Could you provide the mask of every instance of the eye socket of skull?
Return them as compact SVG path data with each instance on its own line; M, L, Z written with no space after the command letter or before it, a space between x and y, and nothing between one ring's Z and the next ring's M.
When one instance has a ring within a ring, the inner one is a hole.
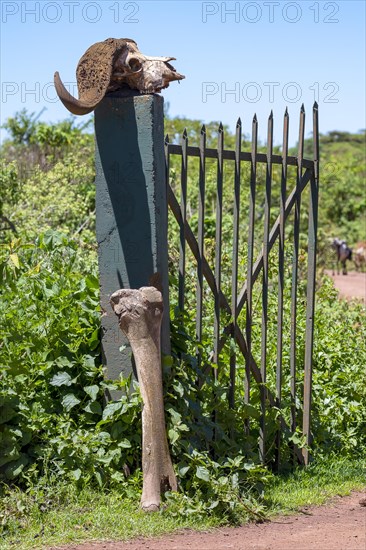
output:
M142 65L141 61L138 58L134 57L130 57L128 61L128 65L131 70L133 73L137 73L141 71L142 69Z

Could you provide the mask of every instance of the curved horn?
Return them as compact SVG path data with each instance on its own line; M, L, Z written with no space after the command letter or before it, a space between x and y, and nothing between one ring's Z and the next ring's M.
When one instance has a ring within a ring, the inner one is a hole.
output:
M60 99L66 108L73 114L78 115L82 115L90 113L95 107L98 102L89 106L77 99L72 96L67 90L63 84L61 80L58 72L55 72L54 79L54 84L58 95Z
M135 42L129 39L117 39L109 38L107 40L93 44L84 54L79 61L76 72L77 82L79 95L79 99L74 98L66 89L61 80L58 72L55 73L54 82L57 93L61 101L70 112L77 115L83 115L92 112L106 94L111 78L114 60L124 47L128 47L129 44L135 44Z

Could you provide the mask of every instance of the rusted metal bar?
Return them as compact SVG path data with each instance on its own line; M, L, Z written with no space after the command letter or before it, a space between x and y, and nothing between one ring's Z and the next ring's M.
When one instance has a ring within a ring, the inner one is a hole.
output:
M201 129L200 142L199 178L199 198L198 221L198 238L199 256L197 260L197 286L196 299L197 303L196 320L196 336L198 341L201 342L202 338L202 317L203 295L203 281L202 260L204 253L204 228L205 206L205 159L206 137L206 130L204 124Z
M246 322L245 326L247 349L247 355L245 358L245 382L244 399L247 405L250 401L251 346L252 332L252 289L253 281L252 272L253 266L254 244L255 205L256 185L256 173L257 169L256 164L258 125L257 117L254 115L252 126L252 152L251 167L250 186L249 209L248 247L247 270L247 288L246 315ZM248 432L249 426L249 419L246 420L246 429Z
M304 136L305 134L305 114L304 105L302 105L300 112L298 151L298 162L296 184L296 196L294 210L293 239L294 250L293 254L292 267L291 305L290 351L290 392L291 400L290 427L293 434L296 429L296 348L297 326L297 298L298 276L299 241L300 227L300 221L301 199L300 182L302 177L303 165Z
M177 144L169 144L169 153L171 154L182 155L182 146ZM223 159L235 161L235 151L231 150L223 150ZM200 157L199 147L189 146L187 150L189 156L196 157ZM210 158L217 159L218 157L217 149L206 148L206 158ZM256 153L256 163L267 163L267 155L264 153ZM252 161L252 153L242 151L240 155L240 161ZM275 164L282 165L283 160L281 155L274 154L272 157L272 163ZM297 156L288 156L287 163L290 166L297 166ZM303 159L303 164L304 168L313 169L313 162L308 159Z
M285 209L287 186L287 167L288 145L289 123L289 115L286 107L284 118L283 129L283 139L282 154L283 160L281 172L280 209L279 243L278 260L278 303L277 326L277 347L276 370L276 400L277 408L281 409L282 393L282 374L283 368L282 364L283 354L283 318L284 296L284 260L285 238ZM277 470L279 469L280 461L281 432L279 428L276 434L275 457L275 466Z
M221 280L221 267L222 245L222 228L223 198L223 160L224 138L224 131L221 122L218 129L218 149L217 172L216 203L216 217L215 248L215 293L214 291L215 305L214 332L214 355L213 360L218 365L219 357L220 327L220 302Z
M268 120L267 141L267 156L264 219L263 250L263 267L262 290L262 320L261 343L261 371L262 383L260 387L261 415L260 424L259 445L260 461L265 464L266 452L266 392L267 350L268 312L268 270L269 248L270 215L271 203L272 171L273 135L273 114L271 110Z
M315 296L316 268L317 225L318 211L319 169L319 134L318 105L315 101L313 108L313 151L314 167L310 185L309 223L308 234L308 259L307 292L306 327L305 356L304 369L304 392L303 415L303 434L305 435L307 447L302 450L305 466L309 463L309 447L311 444L311 405L312 383L312 367L314 320Z
M185 263L186 249L185 228L187 205L187 169L188 155L187 157L188 141L187 131L185 128L182 135L182 152L181 175L181 202L180 207L182 220L180 224L180 244L179 267L178 296L178 304L180 311L184 311L185 287ZM168 152L170 148L168 145Z
M167 195L168 193L168 203L179 225L182 223L182 215L180 207L172 189L168 182ZM194 256L197 260L199 253L197 241L186 219L185 224L185 231L187 242ZM216 287L214 275L205 257L203 255L203 274L212 292L215 292ZM247 345L243 334L237 324L235 330L235 339L244 357L248 355ZM260 371L252 355L250 363L253 376L257 383L261 384L262 380ZM231 308L227 299L220 289L219 296L221 307L231 314ZM269 405L275 407L275 398L268 388L267 394ZM232 332L232 323L224 329L226 337ZM281 426L284 431L290 429L282 417L281 418ZM295 446L296 455L301 457L301 451ZM222 340L221 338L220 345Z
M242 130L241 121L239 117L236 126L235 157L234 196L233 229L233 242L232 265L232 276L231 293L232 297L231 304L233 320L234 332L237 321L237 297L238 275L238 262L239 240L239 227L240 205L241 166L240 159L241 148ZM229 401L230 407L234 408L235 396L236 359L235 346L233 344L230 356L230 382ZM233 332L232 337L235 345L235 334Z

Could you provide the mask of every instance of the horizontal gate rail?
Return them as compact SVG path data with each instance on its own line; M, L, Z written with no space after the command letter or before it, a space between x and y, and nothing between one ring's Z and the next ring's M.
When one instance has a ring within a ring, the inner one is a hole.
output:
M167 154L182 155L182 145L169 143L167 145ZM200 148L195 146L187 146L187 152L188 156L195 157L200 157ZM206 148L206 158L214 159L218 159L218 149ZM223 150L222 155L224 160L230 160L235 161L235 151L229 150ZM244 161L251 162L252 158L252 154L248 152L240 152L240 161ZM272 154L272 163L274 164L283 165L283 159L282 155ZM264 153L256 153L256 162L261 163L267 163L267 155ZM298 158L294 156L287 156L287 165L292 166L298 166ZM313 169L314 165L313 161L307 159L303 159L303 167Z

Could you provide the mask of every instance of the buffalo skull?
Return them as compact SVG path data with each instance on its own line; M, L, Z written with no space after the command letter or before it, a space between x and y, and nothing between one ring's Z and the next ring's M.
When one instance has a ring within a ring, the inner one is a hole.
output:
M157 93L168 86L171 81L184 79L183 75L179 74L169 62L176 58L170 57L153 57L142 54L139 50L136 42L130 39L118 39L110 38L104 41L93 44L80 59L76 72L79 99L74 98L66 89L61 80L58 71L54 76L55 87L58 95L65 107L72 113L78 115L83 115L93 111L106 94L106 93L128 88L137 90L144 94Z

